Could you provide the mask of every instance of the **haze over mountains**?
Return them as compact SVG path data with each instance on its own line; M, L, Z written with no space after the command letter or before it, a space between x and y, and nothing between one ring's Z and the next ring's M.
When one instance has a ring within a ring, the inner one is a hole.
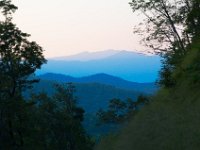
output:
M153 55L151 56L135 52L122 50L123 51L111 50L105 50L107 51L95 52L85 52L75 55L65 57L61 57L53 58L49 59L47 64L43 65L42 69L37 72L38 76L45 73L55 73L73 76L74 77L79 77L88 76L96 74L103 73L110 75L119 77L123 79L135 82L142 82L140 83L149 82L154 82L158 77L158 72L160 68L160 57Z
M73 94L77 97L77 101L78 105L84 108L85 112L85 123L87 124L86 129L88 133L93 134L102 133L102 128L96 127L96 118L95 114L100 108L107 109L110 100L114 98L118 98L122 100L126 100L129 98L136 102L138 96L142 94L145 95L150 95L156 92L159 88L155 85L155 81L158 77L158 72L160 68L160 60L159 56L152 55L152 56L139 53L135 52L128 51L106 50L107 51L95 52L84 52L76 55L52 58L48 60L48 63L42 67L42 69L37 72L37 78L41 79L39 83L34 84L32 91L38 93L41 91L47 92L49 96L55 92L54 87L54 83L65 83L72 82L75 87L75 91L77 91ZM108 127L102 127L106 132L111 129Z
M66 83L71 82L75 85L77 93L76 94L79 100L81 106L87 110L97 110L101 107L106 107L110 99L114 98L118 98L122 99L131 98L136 101L137 96L141 94L152 94L159 89L155 84L155 81L158 76L158 71L160 67L160 60L159 56L152 55L152 56L147 55L130 51L105 50L107 51L95 52L85 52L75 55L70 56L53 58L49 59L47 64L42 67L42 69L37 72L37 76L42 80L39 84L36 84L34 90L37 91L37 89L42 89L50 94L53 92L53 83Z

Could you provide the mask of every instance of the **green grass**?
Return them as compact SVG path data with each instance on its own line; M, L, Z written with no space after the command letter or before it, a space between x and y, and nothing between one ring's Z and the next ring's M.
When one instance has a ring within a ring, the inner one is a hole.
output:
M127 126L119 133L113 137L112 136L108 136L101 140L99 144L97 145L95 150L199 150L200 148L200 71L199 73L200 67L199 63L200 57L199 47L194 47L193 51L192 51L187 55L182 64L181 69L177 69L174 75L178 81L178 85L172 89L162 89L152 98L153 100L150 105L145 106L136 116L134 116Z
M161 101L156 98L160 98L160 96L154 98L154 102L150 105L144 108L132 120L121 132L121 133L114 138L106 137L108 138L103 139L97 147L96 150L199 150L200 146L200 126L199 128L200 122L200 100L194 99L193 100L194 96L189 99L192 101L182 101L182 99L177 99L177 97L173 97L162 95L163 99Z

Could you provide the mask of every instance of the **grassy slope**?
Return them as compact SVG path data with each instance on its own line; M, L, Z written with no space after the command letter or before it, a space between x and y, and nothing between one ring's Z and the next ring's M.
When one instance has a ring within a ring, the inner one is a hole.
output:
M161 90L153 99L152 103L141 110L123 130L119 134L114 136L110 136L102 140L95 150L199 150L200 148L200 67L199 63L200 57L199 47L196 45L193 49L187 56L181 66L183 71L178 70L174 73L178 81L178 85L174 88L170 90L166 89Z

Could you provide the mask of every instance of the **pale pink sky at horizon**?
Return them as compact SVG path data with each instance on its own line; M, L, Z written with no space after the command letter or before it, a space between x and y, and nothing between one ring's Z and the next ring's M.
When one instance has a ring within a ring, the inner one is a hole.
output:
M139 42L141 37L133 34L133 26L138 24L142 19L136 15L138 14L133 14L130 6L129 5L130 0L58 0L13 0L13 2L19 8L14 15L14 21L21 30L30 34L31 34L31 40L33 40L40 44L45 50L44 55L48 57L66 56L78 53L85 51L100 51L108 49L127 50L136 50L140 51L145 49Z

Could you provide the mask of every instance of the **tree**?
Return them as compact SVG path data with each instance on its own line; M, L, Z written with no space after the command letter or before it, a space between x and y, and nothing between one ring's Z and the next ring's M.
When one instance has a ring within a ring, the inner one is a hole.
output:
M37 95L33 95L32 99L31 101L35 102L35 106L32 112L35 113L34 117L34 121L32 124L34 131L35 136L32 138L37 145L37 149L60 150L89 150L93 148L93 143L89 137L85 132L82 123L84 114L84 110L77 106L75 98L73 95L74 91L74 87L71 83L65 86L63 85L56 85L55 87L56 91L54 95L50 97L46 93L41 93Z
M200 21L199 14L200 4L199 0L140 0L133 0L130 4L134 12L139 11L146 17L144 23L141 23L140 26L135 28L135 33L144 33L145 35L143 40L146 45L151 48L157 53L161 54L163 58L163 66L161 70L161 77L160 84L169 87L174 86L176 82L173 76L173 72L176 68L181 67L180 65L183 59L186 54L191 48L191 43L200 32L199 25Z
M21 149L24 145L24 133L27 127L25 124L27 117L28 119L27 107L29 107L28 102L24 101L22 94L23 89L31 86L32 83L36 82L36 80L32 80L28 77L33 74L36 70L40 68L42 64L46 62L46 61L43 55L43 49L35 42L31 42L27 39L30 35L19 30L16 25L12 23L12 13L16 11L17 7L12 4L10 0L0 0L0 10L5 19L0 21L0 79L1 77L0 86L0 115L1 113L0 122L0 149Z
M198 0L185 0L185 3L186 7L184 7L188 10L187 13L188 11L186 18L186 32L189 33L189 36L192 37L192 42L196 42L196 40L198 40L200 32L200 10L199 12L200 6L200 1ZM182 9L181 14L184 10L186 9Z
M24 99L23 91L32 86L32 84L38 81L32 78L36 69L39 69L46 61L43 55L43 49L35 42L31 42L28 40L29 34L23 32L17 28L15 24L12 23L12 13L18 8L12 4L10 0L0 0L0 8L1 12L5 18L4 20L0 21L0 96L0 149L5 150L50 150L62 149L69 150L88 150L92 149L93 143L86 134L82 126L84 110L76 105L76 102L73 94L74 88L71 83L66 87L58 85L56 87L56 92L54 96L50 97L43 93L34 96L30 99Z
M139 95L136 101L131 100L133 99L128 98L127 100L123 101L119 99L115 98L110 100L109 103L108 109L106 111L101 109L96 114L99 120L100 124L120 124L129 121L129 119L137 113L139 109L141 109L143 106L148 104L149 102L149 98L143 95Z
M0 72L1 80L0 85L1 89L1 93L5 93L10 97L14 97L16 93L21 91L24 87L31 85L31 83L35 82L35 80L30 80L27 78L43 65L42 64L46 62L45 57L41 54L43 53L43 49L35 42L29 42L27 38L31 35L28 34L23 32L16 27L16 25L11 22L13 17L9 16L17 9L17 7L11 4L9 0L2 0L4 1L0 1L0 7L5 18L5 20L4 21L0 21L0 37L1 41L0 46Z

